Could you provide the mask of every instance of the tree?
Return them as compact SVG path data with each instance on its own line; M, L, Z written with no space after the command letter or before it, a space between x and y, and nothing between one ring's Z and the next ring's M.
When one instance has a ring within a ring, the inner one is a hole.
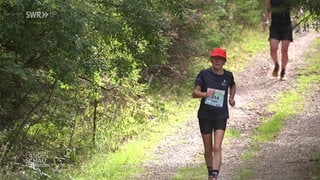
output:
M1 162L5 162L15 157L16 162L22 162L26 157L26 152L51 149L64 155L68 149L78 148L82 145L90 146L92 139L83 138L92 133L92 125L106 116L101 111L115 111L120 106L126 106L125 99L130 99L143 90L143 85L138 84L139 75L138 70L147 65L165 60L168 41L162 34L164 25L159 13L150 1L52 1L17 0L17 1L0 1L0 72L0 124L1 136L0 141L3 154ZM105 96L111 96L106 103ZM82 139L82 144L75 144ZM117 104L111 107L109 103ZM101 107L97 103L105 105Z

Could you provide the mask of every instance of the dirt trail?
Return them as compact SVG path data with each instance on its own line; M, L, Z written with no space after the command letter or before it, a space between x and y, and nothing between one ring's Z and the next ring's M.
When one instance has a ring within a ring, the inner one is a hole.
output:
M284 179L291 177L297 177L295 173L299 174L299 171L306 168L312 158L310 157L315 149L320 149L320 135L318 129L320 129L320 107L316 100L320 99L318 93L315 93L312 106L307 106L308 110L304 111L298 116L292 119L278 136L279 138L275 141L261 145L261 150L253 161L247 162L242 161L240 156L248 147L250 143L252 135L252 130L260 124L262 117L268 117L272 115L265 112L266 105L273 101L278 93L293 88L296 84L295 80L298 75L297 69L304 63L302 55L316 38L320 34L312 32L297 36L289 48L289 56L290 58L286 73L287 79L284 81L280 81L276 78L271 77L272 65L268 52L263 52L254 56L255 59L251 66L241 73L235 75L237 84L236 107L230 109L230 118L227 127L239 130L241 134L241 138L229 138L224 141L223 150L223 161L220 178L221 180L238 179L234 175L237 170L244 168L250 169L256 173L254 179L283 179L278 177L285 177ZM197 119L195 118L186 123L174 134L163 139L154 151L154 159L143 165L148 172L134 179L172 179L172 174L179 168L203 164L204 160L198 157L202 157L203 149L202 142L199 131ZM201 179L207 179L205 173ZM310 129L307 134L304 129ZM278 176L283 173L288 173L282 176ZM187 177L184 179L191 179Z

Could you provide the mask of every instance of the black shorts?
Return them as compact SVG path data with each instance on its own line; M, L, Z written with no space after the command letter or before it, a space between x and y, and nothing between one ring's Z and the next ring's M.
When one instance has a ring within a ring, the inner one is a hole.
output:
M227 119L199 119L199 123L200 129L201 134L209 134L218 129L225 130L226 128L227 123Z
M293 35L292 28L291 26L283 27L278 27L270 26L269 29L269 40L272 39L276 39L280 41L283 40L288 40L292 42L293 40Z

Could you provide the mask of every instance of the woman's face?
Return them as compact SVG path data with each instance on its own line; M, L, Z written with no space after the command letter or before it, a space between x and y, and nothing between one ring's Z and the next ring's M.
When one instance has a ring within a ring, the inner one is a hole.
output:
M226 61L224 58L220 57L211 57L211 60L210 58L212 65L212 67L215 69L221 69L225 63Z

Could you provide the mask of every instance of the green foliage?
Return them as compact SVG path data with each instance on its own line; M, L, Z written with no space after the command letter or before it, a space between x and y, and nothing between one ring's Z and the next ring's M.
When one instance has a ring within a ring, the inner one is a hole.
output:
M226 130L225 137L228 138L237 138L241 137L241 133L236 129L229 128Z
M235 176L231 179L243 180L250 179L252 176L254 172L250 171L252 170L246 169L242 169L238 171L236 176Z
M320 2L317 0L311 0L307 1L303 0L298 0L290 2L292 3L294 7L302 7L305 12L310 12L310 16L315 19L319 20L320 18Z
M314 165L311 177L311 179L317 180L320 179L320 170L319 172L320 168L320 155L317 155L317 158L311 160L315 162L313 163L316 165Z
M256 144L254 144L250 146L246 151L241 154L241 158L244 160L249 160L254 158L256 154L257 151L259 151L259 146Z
M102 153L98 155L91 159L90 163L84 164L81 168L80 174L72 174L73 179L118 179L124 176L126 177L130 176L134 172L139 172L138 166L137 168L133 164L142 159L144 154L142 149L146 147L146 145L137 143L138 144L131 144L128 148L119 150L117 153L110 153L108 154ZM128 151L130 154L134 154L134 156L127 156Z
M259 6L259 1L253 0L237 0L239 1L235 1L234 7L235 9L234 14L233 16L235 21L244 26L256 26L260 22L263 15L261 12L261 8Z
M166 56L167 38L163 36L164 26L161 14L150 2L117 1L117 3L78 1L1 1L0 6L0 86L0 94L1 164L12 162L27 167L31 166L25 162L27 152L46 152L45 164L51 166L77 162L82 159L80 155L89 155L96 147L96 142L112 140L110 145L106 146L107 150L114 151L127 139L138 133L135 129L129 127L141 126L154 118L153 102L147 102L148 98L144 93L146 86L138 83L140 68L157 62L164 62ZM39 168L41 172L49 169ZM43 17L43 13L47 13L48 17ZM156 108L161 108L161 104L157 104ZM32 17L31 13L40 14Z
M205 168L205 164L201 164L192 168L182 168L178 169L177 173L174 175L172 179L177 180L182 180L188 177L188 179L207 179L207 169Z

